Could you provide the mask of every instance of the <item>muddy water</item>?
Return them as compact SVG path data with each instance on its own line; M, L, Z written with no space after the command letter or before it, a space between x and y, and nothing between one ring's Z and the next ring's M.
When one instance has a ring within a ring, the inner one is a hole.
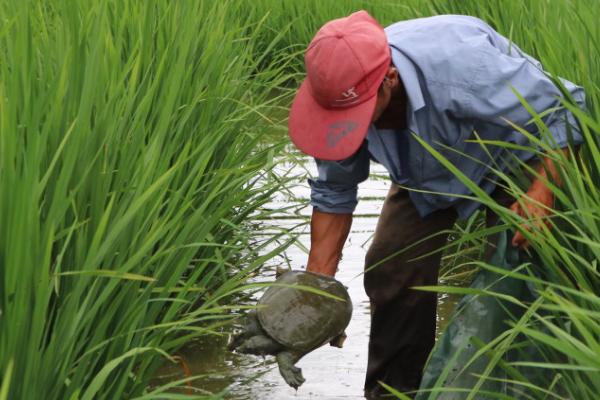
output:
M362 272L365 253L372 238L381 206L389 187L386 170L378 164L372 164L371 177L359 187L360 200L355 215L351 232L345 246L337 277L348 288L354 307L352 319L346 331L348 336L343 349L325 346L304 357L297 365L301 367L306 381L297 391L287 386L279 374L272 358L264 359L249 355L232 354L225 349L226 338L216 338L189 344L180 354L186 361L192 374L207 376L193 385L207 392L216 393L222 392L225 398L236 399L275 399L279 400L324 399L362 399L370 321L369 303L363 289ZM274 264L289 263L293 269L299 269L306 265L307 253L299 246L292 246L279 258L274 260L270 268L265 268L261 280L274 280ZM438 314L438 327L442 327L454 303L454 299L440 295ZM311 214L311 207L302 210L298 219L288 218L268 222L273 227L293 227ZM165 368L161 373L163 379L177 379L182 375L180 366L174 365ZM292 190L292 197L307 199L310 192L307 184L302 182ZM290 204L290 195L281 193L270 206L276 209ZM299 242L307 248L309 244L309 232L307 226L299 237ZM313 162L307 162L297 168L300 176L303 167L314 173Z

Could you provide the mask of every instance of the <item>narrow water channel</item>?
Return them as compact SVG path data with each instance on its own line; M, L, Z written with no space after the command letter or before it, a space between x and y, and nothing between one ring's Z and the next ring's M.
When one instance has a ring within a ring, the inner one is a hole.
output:
M359 203L355 213L351 232L344 249L343 256L336 278L348 287L354 309L351 321L346 331L348 336L343 349L324 346L307 355L297 364L302 370L306 381L297 391L287 386L279 374L272 357L265 358L231 353L226 350L226 338L211 338L187 345L180 353L187 363L192 375L205 375L204 379L195 382L194 386L211 393L227 392L225 399L254 399L299 400L308 399L347 400L362 399L364 378L366 367L370 315L368 299L364 292L362 279L363 261L374 231L381 206L389 187L386 171L381 165L372 163L370 178L359 186ZM306 264L307 254L298 246L292 246L280 257L285 257L294 269L302 269ZM455 300L442 294L439 298L438 317L438 330L442 327L454 304ZM161 380L174 380L182 377L181 366L171 364L161 371ZM292 189L292 197L306 200L310 192L307 182L302 182ZM281 192L269 206L276 209L290 204L289 195ZM301 219L288 219L267 221L273 227L291 227L299 223ZM310 240L308 225L297 240L308 249ZM266 281L274 280L274 269L267 266L259 280ZM296 167L300 176L304 173L303 167L315 174L315 165L307 159L304 165ZM306 207L300 213L305 218L311 214L311 207ZM272 262L281 264L281 259Z

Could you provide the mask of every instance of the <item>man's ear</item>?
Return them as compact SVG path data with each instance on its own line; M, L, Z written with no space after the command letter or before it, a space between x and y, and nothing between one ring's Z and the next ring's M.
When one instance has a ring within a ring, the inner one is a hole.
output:
M394 65L390 65L390 66L386 74L386 80L389 86L392 90L398 87L399 83L399 76L398 71Z

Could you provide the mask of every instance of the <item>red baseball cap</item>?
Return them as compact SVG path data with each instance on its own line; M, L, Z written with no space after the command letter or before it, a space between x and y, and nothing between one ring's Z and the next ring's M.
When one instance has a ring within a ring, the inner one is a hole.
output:
M294 144L302 151L317 158L327 160L339 160L349 157L357 151L366 136L375 108L378 89L390 66L390 52L385 32L378 22L365 11L359 11L347 17L330 21L319 30L309 45L305 53L305 64L307 76L297 92L290 111L288 127L290 136Z

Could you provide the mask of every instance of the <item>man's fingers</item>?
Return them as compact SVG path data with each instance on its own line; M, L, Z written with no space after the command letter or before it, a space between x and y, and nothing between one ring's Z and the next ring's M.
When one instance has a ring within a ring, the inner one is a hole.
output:
M517 214L521 215L521 209L520 205L518 201L516 201L510 206L510 210Z
M517 199L510 207L510 210L519 216L526 219L521 225L522 230L530 232L542 230L545 224L551 230L551 224L547 217L551 215L551 211L543 207L542 204L551 207L553 203L553 197L544 196L544 193L529 190L528 195L530 198L525 197L522 205ZM527 240L521 231L517 231L513 237L512 242L513 246L525 249L530 246ZM536 203L538 200L542 205Z
M542 230L544 225L549 229L553 228L551 221L547 218L548 214L547 212L538 212L536 213L532 211L531 214L538 214L534 216L539 219L536 221L530 221L531 225L526 223L521 225L521 228L529 232ZM529 243L521 231L517 231L513 237L512 241L512 245L516 247L520 247L524 249L529 248Z
M512 241L512 245L515 247L519 247L523 245L526 241L524 236L519 231L514 234Z
M526 243L525 237L524 237L520 231L517 231L513 237L512 242L512 246L517 247L519 247ZM516 214L522 217L524 216L523 208L522 208L520 203L518 202L520 201L516 201L510 206L510 210Z

